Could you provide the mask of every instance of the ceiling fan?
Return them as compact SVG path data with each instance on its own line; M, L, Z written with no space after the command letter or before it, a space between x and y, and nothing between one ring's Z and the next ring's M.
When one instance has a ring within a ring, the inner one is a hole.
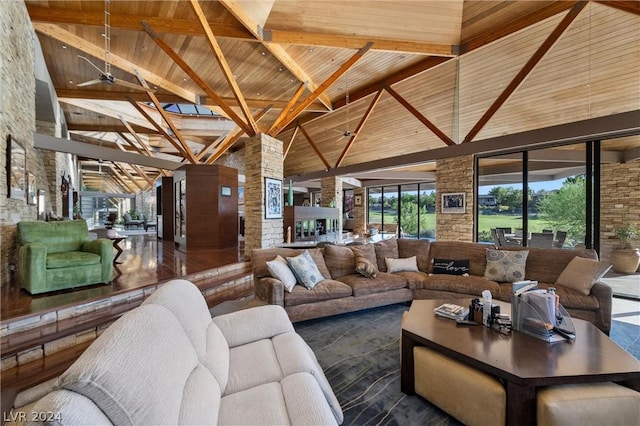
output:
M350 138L353 136L357 135L357 133L351 132L349 128L350 127L349 112L349 92L348 79L345 73L345 85L346 89L345 102L345 110L346 114L345 123L345 130L343 131L337 129L333 129L343 134L337 139L339 140L343 138Z
M88 63L99 72L98 78L92 80L77 84L78 87L83 87L97 84L116 85L122 86L131 89L152 92L154 92L154 90L140 85L117 79L111 74L111 65L109 60L110 50L111 31L110 20L110 0L105 0L105 27L104 31L105 47L104 71L93 63L86 57L79 55L77 56Z

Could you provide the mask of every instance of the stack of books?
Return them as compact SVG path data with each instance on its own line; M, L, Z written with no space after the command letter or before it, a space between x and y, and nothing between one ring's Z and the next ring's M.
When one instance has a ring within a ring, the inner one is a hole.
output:
M450 303L445 303L436 308L434 311L437 316L439 316L455 320L463 320L467 318L469 312L468 308L454 304Z

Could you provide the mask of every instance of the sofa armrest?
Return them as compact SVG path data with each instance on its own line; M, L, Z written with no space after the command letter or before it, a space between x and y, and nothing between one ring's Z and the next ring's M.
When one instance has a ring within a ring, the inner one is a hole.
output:
M38 242L34 242L21 245L18 252L18 273L19 279L23 287L33 294L35 289L36 293L46 286L47 281L46 276L47 248L45 244Z
M598 300L600 308L596 313L596 321L595 325L606 334L609 335L611 329L612 313L612 288L604 282L597 282L592 287L590 295L594 297Z
M113 243L110 239L104 238L99 238L95 240L85 241L82 245L81 250L99 255L101 258L101 277L103 282L110 282L113 278Z
M260 278L254 279L254 288L255 297L269 304L274 305L284 306L284 286L282 282L275 278L269 277Z
M281 306L271 305L266 305L238 311L223 315L213 317L213 321L221 330L228 343L229 347L234 347L264 339L269 339L277 335L294 332L294 328L285 311Z

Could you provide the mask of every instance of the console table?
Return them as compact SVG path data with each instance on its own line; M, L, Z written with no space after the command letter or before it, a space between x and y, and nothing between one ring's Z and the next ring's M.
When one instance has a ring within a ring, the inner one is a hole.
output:
M505 383L507 410L506 417L507 425L536 425L536 392L539 387L573 383L620 382L640 391L640 361L620 347L590 322L573 318L577 336L573 343L565 342L548 343L515 331L507 336L482 326L458 326L454 320L438 317L434 313L434 309L444 303L453 303L468 307L470 299L458 300L414 300L402 326L402 349L401 390L406 394L415 395L413 347L424 346L492 376L499 378ZM494 302L500 305L502 313L510 314L510 303Z

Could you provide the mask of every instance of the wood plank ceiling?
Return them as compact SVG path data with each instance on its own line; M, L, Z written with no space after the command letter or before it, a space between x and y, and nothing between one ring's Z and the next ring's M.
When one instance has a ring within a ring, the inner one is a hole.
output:
M265 131L286 143L285 176L293 176L544 127L638 109L640 102L640 3L625 1L474 1L452 0L371 1L309 0L131 1L69 1L25 0L72 138L81 142L187 162L208 164L242 147L244 137ZM108 164L109 180L97 174L99 159L86 159L84 182L87 189L137 191L168 171L120 164ZM200 104L213 110L215 117L159 114L152 99L164 103ZM109 59L112 76L130 87L100 83L80 88L77 84L95 79L99 72L78 55L86 57L100 69L105 69L105 32L111 34ZM639 138L628 138L623 146L639 147ZM421 169L433 172L433 164ZM111 26L105 29L105 15Z

